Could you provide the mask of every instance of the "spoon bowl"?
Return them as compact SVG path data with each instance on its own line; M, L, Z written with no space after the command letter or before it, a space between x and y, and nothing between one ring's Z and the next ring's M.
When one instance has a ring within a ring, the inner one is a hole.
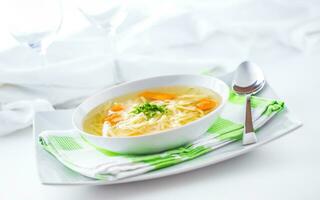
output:
M254 63L248 61L244 61L246 62L241 63L237 69L233 80L232 87L235 92L242 95L256 94L257 93L264 87L265 83L265 79L262 71L260 67Z

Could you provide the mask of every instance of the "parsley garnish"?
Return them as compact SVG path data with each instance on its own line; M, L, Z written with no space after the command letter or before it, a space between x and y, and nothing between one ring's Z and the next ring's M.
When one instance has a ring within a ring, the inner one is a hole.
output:
M141 104L135 107L131 113L135 114L139 114L142 113L149 119L156 116L157 114L161 114L161 115L167 112L167 109L165 105L158 105L147 102L142 104Z

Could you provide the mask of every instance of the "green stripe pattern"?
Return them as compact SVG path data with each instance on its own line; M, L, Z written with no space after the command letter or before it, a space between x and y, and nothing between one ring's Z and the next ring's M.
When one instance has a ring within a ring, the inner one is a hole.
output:
M49 139L51 144L57 147L62 150L67 151L73 151L77 150L82 149L82 147L73 137L63 136L57 136L53 135L55 136L49 136L48 139Z

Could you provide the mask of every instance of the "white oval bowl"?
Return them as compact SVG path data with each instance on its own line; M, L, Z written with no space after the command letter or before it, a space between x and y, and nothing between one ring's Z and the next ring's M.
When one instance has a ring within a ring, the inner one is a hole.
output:
M222 81L212 77L200 75L168 75L155 77L129 82L103 90L103 91L91 97L90 97L77 107L73 114L72 122L75 128L88 142L96 146L109 151L125 154L146 154L159 152L177 147L191 142L207 131L207 130L219 115L222 109L226 103L229 96L229 87ZM126 94L152 88L166 86L175 86L175 85L204 87L212 90L221 96L221 101L218 107L213 111L203 117L183 126L162 131L147 135L123 137L107 137L97 136L87 133L83 129L83 121L86 115L93 109L99 105L107 101Z

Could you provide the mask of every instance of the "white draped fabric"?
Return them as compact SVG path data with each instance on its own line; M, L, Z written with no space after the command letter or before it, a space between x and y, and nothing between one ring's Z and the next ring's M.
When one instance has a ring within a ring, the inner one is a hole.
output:
M305 55L320 50L320 1L313 0L307 1L277 0L258 1L254 0L200 1L175 1L143 1L128 5L128 17L118 29L117 42L121 77L126 81L151 76L176 73L195 73L208 72L217 74L232 70L242 61L248 59L254 61L263 66L274 60L286 59L291 56ZM113 84L112 62L106 33L92 26L87 27L82 30L64 37L60 36L48 49L48 65L41 69L38 55L24 47L17 47L0 52L0 102L2 106L0 110L0 126L5 128L0 130L0 134L6 134L31 124L33 113L40 110L51 110L53 105L56 109L73 107L86 97L98 90ZM67 32L70 27L80 26L78 22L69 19L67 14L61 32ZM12 117L14 112L20 118ZM17 109L10 105L19 105ZM8 108L12 109L8 115ZM21 107L25 107L21 113Z

